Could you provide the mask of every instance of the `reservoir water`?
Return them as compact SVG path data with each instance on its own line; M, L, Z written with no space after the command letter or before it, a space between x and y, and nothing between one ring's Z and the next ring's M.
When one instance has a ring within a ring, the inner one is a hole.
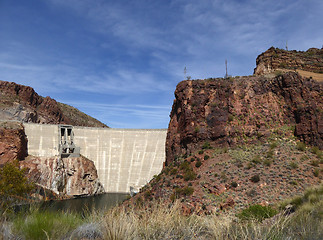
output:
M48 201L40 203L39 208L40 210L59 211L79 213L90 213L93 211L99 211L101 212L118 205L120 203L121 203L131 195L123 193L106 193L98 195L95 196L78 198L74 199L62 200ZM16 210L22 210L20 205ZM26 206L28 209L28 206L24 205L24 209Z

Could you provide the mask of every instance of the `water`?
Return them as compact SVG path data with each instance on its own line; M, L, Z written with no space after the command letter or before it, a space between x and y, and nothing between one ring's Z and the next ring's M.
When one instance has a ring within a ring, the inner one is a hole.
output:
M90 213L94 210L101 211L109 210L108 209L118 205L120 203L121 203L130 196L129 194L119 193L105 193L107 194L102 194L94 196L89 197L85 197L73 199L52 201L48 201L40 203L39 208L40 210L59 211L79 213L83 214L86 213ZM22 210L21 205L16 211ZM24 208L29 206L24 205L23 209Z

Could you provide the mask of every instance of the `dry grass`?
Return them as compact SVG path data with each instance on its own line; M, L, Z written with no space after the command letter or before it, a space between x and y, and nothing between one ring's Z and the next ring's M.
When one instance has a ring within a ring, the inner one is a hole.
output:
M319 82L323 82L323 74L311 72L297 69L296 72L300 74L303 77L309 78L311 77L317 81ZM287 69L277 69L277 71L286 72L292 71L293 70Z
M47 225L42 227L43 229L33 226L35 232L39 232L40 235L31 235L31 220L38 216L41 221L37 222L41 226L49 215L44 215L37 216L38 212L30 214L33 215L14 222L17 229L19 229L19 236L23 236L27 239L101 239L109 240L134 239L175 239L228 240L271 239L280 240L287 239L323 239L323 184L319 187L310 189L305 192L303 196L289 200L288 203L295 204L297 211L287 216L282 212L274 217L265 220L261 222L250 220L240 220L231 214L218 216L217 215L201 216L194 215L188 216L182 215L179 201L169 206L162 202L151 202L150 206L146 208L127 209L123 207L117 207L104 214L94 212L84 220L76 220L71 216L67 218L74 221L58 221L59 225L46 229ZM3 231L6 228L0 228L0 240L7 238L12 233ZM62 213L62 217L56 216L48 219L63 219L66 214ZM3 218L0 222L1 225L11 225ZM50 231L55 228L54 232ZM44 229L47 234L44 234Z

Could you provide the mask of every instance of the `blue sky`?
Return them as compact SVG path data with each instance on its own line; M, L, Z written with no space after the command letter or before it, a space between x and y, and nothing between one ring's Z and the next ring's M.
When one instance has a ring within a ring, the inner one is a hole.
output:
M94 117L111 127L118 128L167 128L175 90L177 83L184 79L184 67L188 68L186 73L193 78L223 77L225 73L225 59L228 59L228 71L230 75L251 75L255 66L256 57L271 46L285 48L287 40L289 49L306 50L311 47L321 48L323 44L323 0L317 0L198 0L135 0L131 1L119 0L0 0L0 79L30 86L43 96L49 96L61 102L69 104Z

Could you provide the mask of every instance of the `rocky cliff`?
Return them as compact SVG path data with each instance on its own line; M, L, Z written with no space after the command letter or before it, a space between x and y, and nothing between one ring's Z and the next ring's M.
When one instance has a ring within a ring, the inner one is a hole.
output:
M270 73L278 69L301 70L316 73L323 74L323 49L311 48L306 51L289 51L277 48L271 47L266 51L258 56L256 62L257 66L254 70L254 75L261 75L265 74Z
M241 77L182 81L177 86L168 129L166 144L166 163L161 173L142 189L129 203L148 206L151 200L156 199L171 203L178 199L182 206L183 212L188 214L193 213L202 214L226 212L228 210L235 212L252 204L268 205L296 195L307 187L321 183L323 176L323 144L323 83L297 73L293 67L300 63L303 71L311 71L322 72L321 58L312 66L303 58L294 60L297 64L284 66L286 71L271 71L279 69L277 64L284 62L290 53L284 50L270 49L257 58L256 75ZM315 56L322 50L311 49L306 54ZM291 72L286 68L292 68Z
M239 77L228 79L214 79L190 81L184 81L178 84L175 93L175 98L172 110L170 115L171 119L169 125L166 144L166 164L172 162L178 156L192 153L198 149L207 141L213 146L232 146L243 143L251 143L270 135L273 128L284 125L295 125L295 135L304 142L323 148L323 85L311 79L305 79L296 73L290 72L271 78L260 76Z
M10 162L16 160L22 160L28 155L27 150L27 138L24 131L22 124L14 122L0 122L0 166L8 162Z
M13 120L27 122L51 124L67 124L77 126L100 127L107 127L106 125L91 117L68 105L60 103L49 97L43 97L38 95L33 88L26 86L17 84L12 82L0 81L0 119L5 120Z
M104 189L98 178L97 171L93 162L90 160L82 156L77 158L63 158L57 157L45 158L29 156L25 160L20 162L20 166L27 169L27 177L39 187L52 191L60 198L65 198L94 195L104 193Z

